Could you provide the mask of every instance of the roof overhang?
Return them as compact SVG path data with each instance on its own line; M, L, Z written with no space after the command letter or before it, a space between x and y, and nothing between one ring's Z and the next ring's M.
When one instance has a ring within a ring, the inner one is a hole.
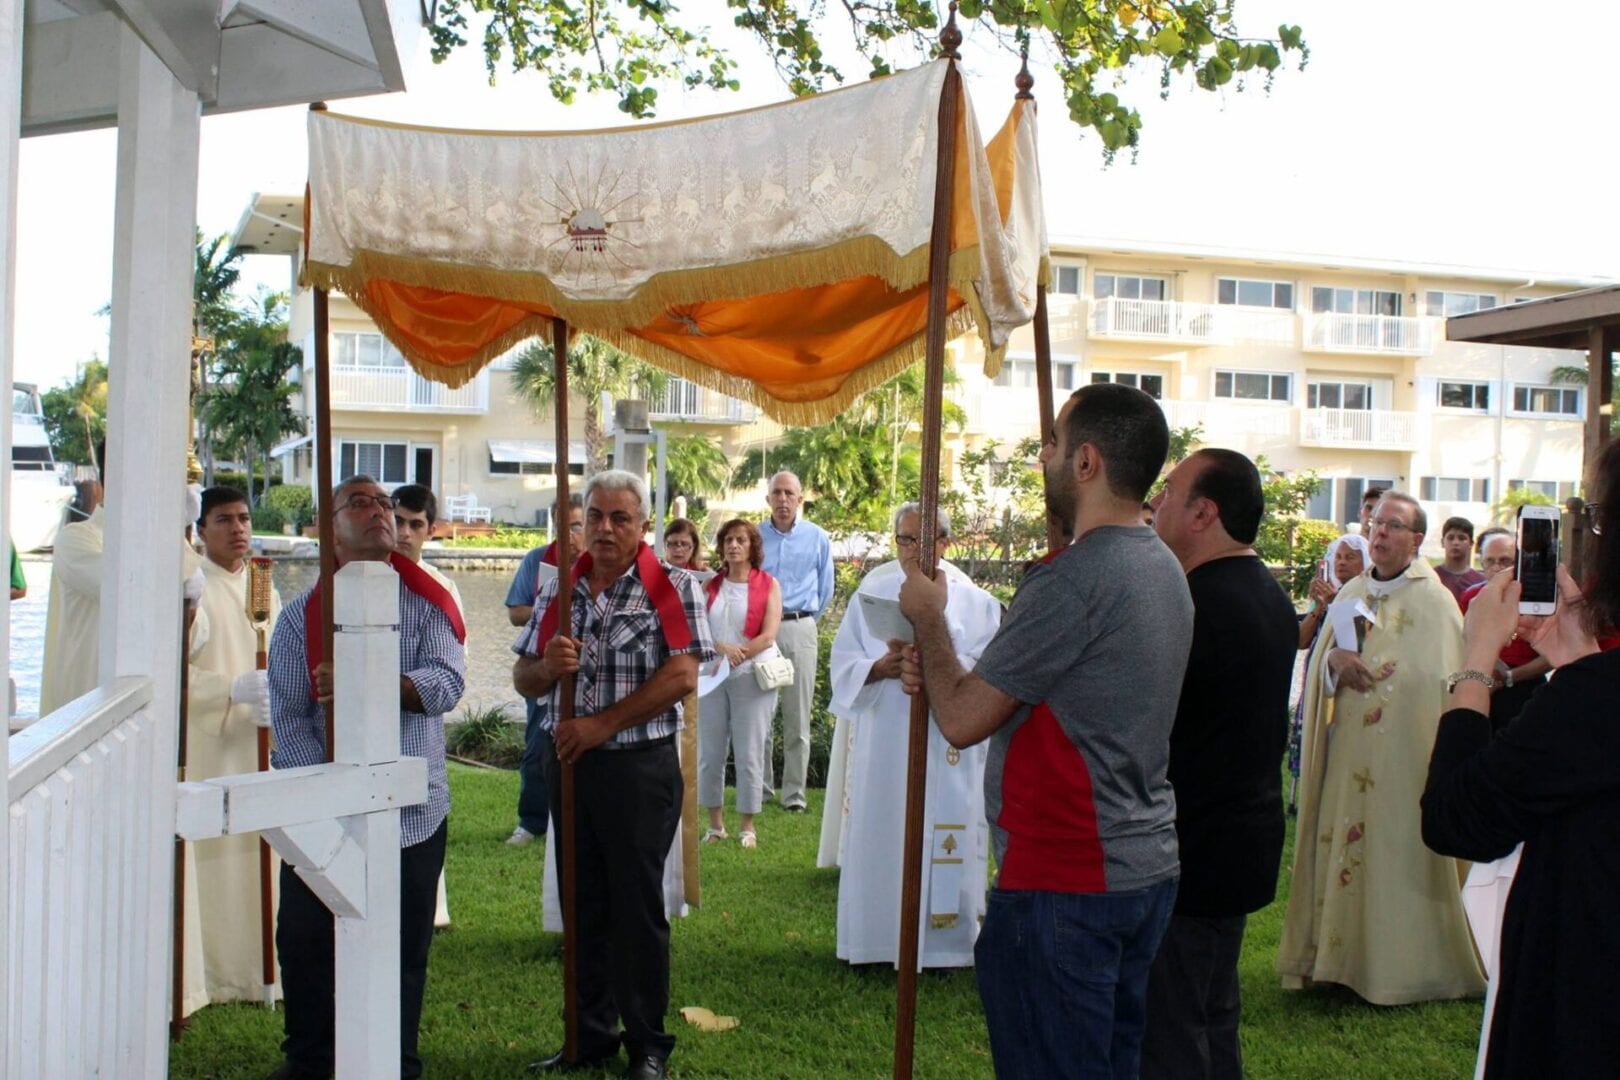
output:
M1448 318L1445 323L1447 340L1533 347L1587 350L1590 344L1592 331L1597 328L1620 327L1620 285L1609 285Z
M183 86L198 93L205 113L221 113L404 90L406 63L415 55L424 24L422 0L27 0L24 27L21 135L26 136L110 126L116 123L121 46L133 33L162 60Z
M554 440L493 440L487 440L491 460L501 463L537 464L556 464L556 444ZM585 443L570 440L569 455L572 462L583 462L586 456Z
M282 195L253 193L231 237L231 248L254 254L286 255L296 257L303 239L304 200L302 195Z

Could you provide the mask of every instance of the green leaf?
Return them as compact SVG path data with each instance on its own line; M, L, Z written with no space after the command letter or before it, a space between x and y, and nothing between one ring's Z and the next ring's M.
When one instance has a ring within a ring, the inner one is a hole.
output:
M1152 44L1155 50L1164 55L1173 55L1181 51L1185 43L1181 35L1173 27L1165 27L1156 34L1152 40Z

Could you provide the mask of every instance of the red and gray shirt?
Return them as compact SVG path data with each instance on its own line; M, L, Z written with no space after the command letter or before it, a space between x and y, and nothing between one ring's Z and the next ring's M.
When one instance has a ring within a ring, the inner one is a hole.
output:
M1169 744L1191 641L1193 608L1183 569L1150 527L1118 527L1093 529L1060 554L1030 569L998 633L975 666L975 675L1025 705L991 739L985 778L986 811L995 840L999 889L1089 893L1137 890L1178 874L1174 795L1167 779Z

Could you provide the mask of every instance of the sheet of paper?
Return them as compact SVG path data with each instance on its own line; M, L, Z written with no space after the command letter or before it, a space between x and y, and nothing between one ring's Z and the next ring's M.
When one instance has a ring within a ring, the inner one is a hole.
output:
M1356 651L1360 651L1354 623L1360 604L1360 600L1340 599L1331 604L1328 610L1328 619L1334 634L1336 647Z
M721 654L711 665L701 669L697 689L699 697L706 695L723 684L731 673L731 668L728 660Z
M547 582L557 578L558 572L556 566L542 562L537 565L537 571L536 584L537 588L543 585Z
M881 641L898 640L908 643L914 642L914 628L901 612L898 600L882 598L858 592L862 613L868 629L875 640Z
M1372 607L1368 606L1364 598L1356 599L1354 613L1365 618L1370 625L1376 626L1380 625L1378 616L1376 612Z

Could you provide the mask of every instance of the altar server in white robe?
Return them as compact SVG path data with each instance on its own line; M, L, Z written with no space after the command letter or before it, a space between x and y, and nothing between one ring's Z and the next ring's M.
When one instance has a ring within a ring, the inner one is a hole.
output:
M201 615L192 628L187 713L187 779L195 780L258 771L258 729L269 724L267 680L256 664L258 638L248 610L252 521L245 494L223 485L202 491L197 533L204 546ZM261 941L258 929L260 886L258 834L245 834L188 845L185 1006L188 1013L207 1003L262 1000L264 992ZM280 600L273 588L266 641L280 610ZM270 881L273 889L280 863L272 856ZM199 980L192 958L200 959L203 979Z
M901 689L899 655L902 639L879 630L883 618L897 620L900 635L910 631L897 609L869 601L897 601L904 574L900 560L877 567L866 576L846 612L831 650L831 710L853 727L847 782L848 819L844 832L838 907L837 956L851 963L898 963L910 699ZM919 967L970 967L986 896L988 832L984 811L983 780L988 744L957 751L929 723ZM948 580L947 616L963 667L970 670L999 627L1001 604L942 557L937 565ZM918 557L920 513L917 503L906 503L895 513L894 540L901 561ZM938 550L943 554L950 532L949 516L939 511Z

